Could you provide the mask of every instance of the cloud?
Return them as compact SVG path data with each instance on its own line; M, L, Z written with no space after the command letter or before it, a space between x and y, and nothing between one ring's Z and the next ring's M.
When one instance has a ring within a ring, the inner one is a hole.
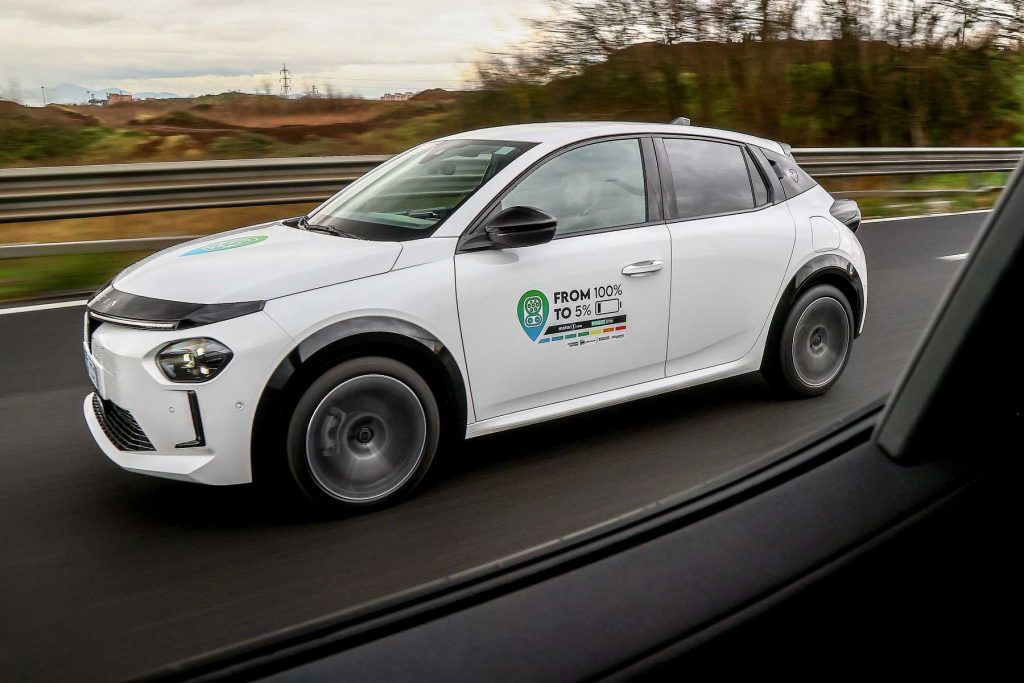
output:
M121 14L113 8L82 7L80 3L44 2L37 0L4 0L3 17L7 19L19 19L54 27L85 27L92 28L117 21Z
M469 71L468 66L484 52L500 50L522 39L528 31L519 19L545 12L544 0L340 0L245 0L169 0L95 0L86 5L79 0L5 0L0 26L0 77L18 77L25 87L71 81L90 87L116 86L129 81L146 90L172 90L172 83L187 83L195 92L216 91L236 78L238 90L272 77L285 61L298 79L340 82L334 88L371 94L402 87L456 86Z

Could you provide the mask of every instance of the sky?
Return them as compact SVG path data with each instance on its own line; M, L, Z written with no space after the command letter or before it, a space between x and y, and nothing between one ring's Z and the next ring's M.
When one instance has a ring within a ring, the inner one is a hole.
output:
M285 62L292 73L294 91L301 92L315 84L320 89L375 98L386 92L416 91L432 87L467 88L474 62L487 52L499 52L530 36L522 17L542 17L550 10L542 0L0 0L0 92L17 82L26 104L39 104L41 86L51 87L64 82L94 89L120 87L130 92L167 91L185 96L238 90L248 92L261 91L266 80L279 93L278 71Z

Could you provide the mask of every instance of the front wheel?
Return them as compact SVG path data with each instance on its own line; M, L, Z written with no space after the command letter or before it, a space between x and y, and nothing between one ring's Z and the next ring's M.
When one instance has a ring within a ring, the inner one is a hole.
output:
M763 373L772 385L785 394L800 396L815 396L825 393L839 378L849 358L854 335L853 311L845 295L833 286L824 284L811 287L796 300L788 312L776 344L771 347L765 358Z
M391 502L410 492L425 476L434 458L439 443L440 417L437 402L428 384L410 367L393 359L381 357L366 357L346 361L330 369L312 383L297 403L288 427L287 456L292 477L302 494L317 504L337 508L371 507Z

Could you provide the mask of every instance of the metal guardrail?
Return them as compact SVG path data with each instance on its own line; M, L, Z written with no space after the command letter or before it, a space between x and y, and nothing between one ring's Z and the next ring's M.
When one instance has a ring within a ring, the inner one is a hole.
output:
M383 155L125 164L61 167L0 169L0 223L108 216L167 211L322 202L347 184L389 158ZM877 176L907 176L958 173L1010 172L1024 153L1024 148L946 148L799 148L792 151L800 165L817 179ZM30 256L160 249L191 237L160 237L136 239L0 246L0 259ZM835 192L837 196L859 197L872 196L926 197L998 191L998 186L956 190L872 190Z
M817 179L850 177L930 175L956 173L1007 172L1013 170L1024 152L1024 148L999 147L993 148L943 148L802 148L793 150L794 157L807 172Z
M106 216L176 210L306 203L322 201L353 180L386 160L389 156L345 156L269 159L152 163L9 169L0 169L0 223Z

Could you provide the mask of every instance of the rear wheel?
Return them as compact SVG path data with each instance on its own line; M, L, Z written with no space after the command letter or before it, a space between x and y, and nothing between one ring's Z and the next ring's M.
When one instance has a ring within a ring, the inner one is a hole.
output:
M854 334L853 311L845 295L832 285L815 285L799 296L788 312L778 339L766 355L763 373L772 385L784 393L799 396L813 396L823 394L838 380L849 358Z
M350 360L333 367L312 383L296 405L288 428L287 453L292 479L306 497L318 504L338 508L372 507L389 503L409 493L425 476L435 456L440 435L440 417L437 402L428 384L409 366L389 358L367 357Z

